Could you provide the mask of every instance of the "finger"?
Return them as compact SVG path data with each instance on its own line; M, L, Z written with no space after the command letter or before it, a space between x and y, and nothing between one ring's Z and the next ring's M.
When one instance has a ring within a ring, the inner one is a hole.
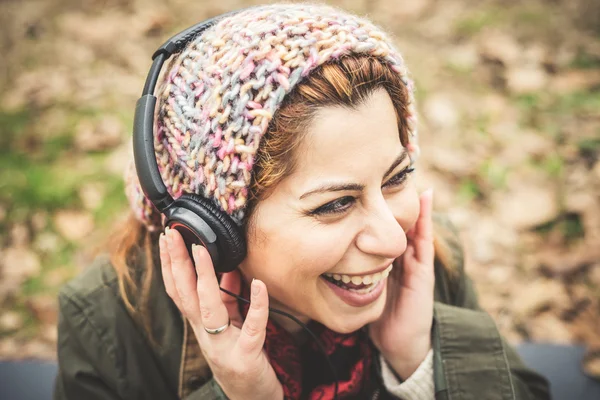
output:
M219 285L211 258L205 247L197 245L193 245L192 250L196 267L197 281L195 288L200 305L200 310L201 322L204 327L211 329L216 329L228 323L229 317L227 310L221 299Z
M268 311L269 302L267 289L265 284L261 280L254 279L251 284L251 303L238 340L238 346L243 353L250 354L257 354L262 351L266 335L266 330L268 318Z
M200 323L200 308L198 298L196 291L196 277L194 271L194 266L190 258L183 239L178 231L174 229L169 229L166 234L172 269L173 282L180 300L180 311L189 319L192 324Z
M415 230L414 235L415 239L420 238L429 239L433 239L432 214L433 193L433 189L429 189L421 194L420 199L420 211L418 219L415 227L414 228Z
M405 269L409 275L411 273L415 266L419 264L415 256L415 248L413 244L409 244L406 249L403 255L403 261L402 265L404 271ZM403 273L403 271L398 271L401 275L401 279L405 279L407 274Z
M415 247L415 256L419 263L428 265L433 263L434 258L433 237L432 208L433 198L433 190L429 189L422 194L420 199L421 205L421 209L415 228L414 235L412 241Z
M167 246L167 239L164 233L162 233L159 238L159 250L161 266L161 271L166 292L176 305L180 309L180 301L173 279L171 262Z
M239 310L238 301L236 298L222 291L220 291L221 299L226 308L232 323L239 328L241 328L243 321ZM241 278L238 269L231 272L223 274L221 279L220 286L224 289L239 295L241 288Z
M424 292L424 287L431 288L433 291L434 277L433 267L420 262L416 257L415 252L416 251L415 246L409 245L404 253L403 268L397 272L401 274L399 278L406 296L411 290L413 294L418 294L420 297Z

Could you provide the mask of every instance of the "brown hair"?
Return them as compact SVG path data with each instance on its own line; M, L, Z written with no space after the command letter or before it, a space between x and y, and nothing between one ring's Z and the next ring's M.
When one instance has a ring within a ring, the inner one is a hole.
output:
M308 126L319 109L328 106L340 106L354 109L369 98L374 91L382 88L387 91L392 101L396 114L401 142L405 147L408 143L407 114L408 90L398 75L383 61L374 57L364 56L347 56L339 60L326 64L313 71L309 77L288 94L275 115L262 139L256 157L248 200L245 227L249 227L256 204L267 196L275 186L294 171L297 153ZM158 234L149 232L143 224L130 215L128 223L129 228L115 236L116 245L111 252L111 260L118 276L120 292L128 311L149 331L150 311L146 305L150 295L155 266L153 258L158 242ZM446 269L452 270L452 256L446 243L439 235L435 235L434 243L436 256ZM143 270L134 275L133 265L140 259L136 254L143 254L146 261Z

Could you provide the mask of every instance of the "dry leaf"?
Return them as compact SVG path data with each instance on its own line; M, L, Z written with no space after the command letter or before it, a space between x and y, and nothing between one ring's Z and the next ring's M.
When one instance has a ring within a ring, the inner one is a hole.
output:
M544 251L539 255L539 260L541 268L544 272L553 276L568 276L579 272L585 268L600 260L600 247L584 244L580 244L579 246L570 248L567 253L562 249L551 248Z
M539 91L546 87L548 83L548 76L541 66L516 66L506 70L506 84L509 91L516 94L524 94Z
M43 253L52 253L58 250L62 240L59 236L54 233L50 232L43 232L36 236L35 241L34 239L33 247L37 250Z
M104 199L105 195L105 187L100 183L90 183L82 185L79 191L79 195L85 208L88 210L94 210L98 208L102 203Z
M495 213L499 221L520 230L530 229L543 224L554 219L557 215L559 211L559 207L552 184L548 184L544 186L532 184L531 182L521 182L518 186L513 188L507 193L497 193L493 200L494 202Z
M72 241L80 241L89 235L94 230L94 221L91 213L83 211L73 210L66 210L62 211L59 211L55 214L53 219L56 230L66 239Z
M50 287L58 287L73 277L73 272L71 268L67 267L60 267L52 270L48 272L44 275L44 282L45 286Z
M96 123L89 120L84 120L80 122L76 130L75 137L75 147L82 151L102 151L113 148L119 145L122 141L123 129L119 120L113 117L106 117Z
M39 211L35 211L31 217L31 224L35 232L40 232L44 230L47 226L48 224L48 214L47 212L42 210L37 210Z
M14 311L6 311L0 315L0 330L5 331L14 331L20 329L23 325L23 321L24 323L22 316L18 312Z
M532 318L526 323L527 330L532 341L539 342L562 344L568 344L572 343L573 338L571 333L567 327L567 324L552 313L548 312Z
M513 36L502 32L494 31L492 32L488 32L479 37L478 46L479 51L482 57L488 60L501 62L505 65L511 65L517 63L520 59L522 52L522 48Z
M15 247L23 247L29 245L30 237L29 230L25 224L21 224L17 223L12 226L10 233L12 245Z
M539 279L529 283L521 290L517 293L515 293L511 303L511 310L520 317L525 318L541 310L555 305L559 306L563 306L569 302L569 298L562 283L555 280L545 279Z
M426 157L431 162L431 167L438 171L447 175L449 174L458 177L468 176L473 172L476 167L471 157L463 151L443 146L437 146L431 148L430 154Z
M596 379L600 379L600 349L593 352L589 352L584 358L583 363L583 369L586 374L591 377Z
M8 282L12 285L15 285L17 290L19 285L27 279L40 273L40 261L38 255L28 248L22 247L11 247L3 250L3 253L0 253L1 260L0 264L2 267L1 273L3 284Z
M454 101L449 96L441 94L431 95L426 101L423 110L429 122L434 126L438 128L454 128L458 123L460 117Z
M596 69L591 69L589 70L573 70L565 71L556 76L550 81L550 89L556 92L563 93L583 91L600 85L600 70Z
M49 325L44 325L41 329L41 338L48 343L53 344L57 343L57 335L58 333L56 324L47 324Z
M25 303L29 309L33 312L37 320L45 324L51 324L56 323L58 314L57 300L55 295L37 295L37 296L33 296L26 299Z

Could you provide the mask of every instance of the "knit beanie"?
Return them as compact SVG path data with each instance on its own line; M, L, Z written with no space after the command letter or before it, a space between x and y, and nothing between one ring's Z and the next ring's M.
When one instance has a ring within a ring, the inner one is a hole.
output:
M155 125L154 147L161 176L174 199L185 193L197 193L210 200L239 224L243 223L253 167L257 150L271 120L287 94L319 66L351 54L377 57L399 74L408 91L407 120L409 135L408 151L413 163L418 155L417 135L412 83L403 60L386 34L367 20L326 5L314 4L274 4L248 9L224 18L193 40L169 62L157 96L159 100ZM152 231L162 228L162 217L142 192L132 160L126 171L126 194L135 216Z

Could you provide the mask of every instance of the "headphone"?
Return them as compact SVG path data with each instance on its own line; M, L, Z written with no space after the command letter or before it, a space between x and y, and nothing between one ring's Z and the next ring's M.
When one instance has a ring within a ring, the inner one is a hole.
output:
M165 61L182 50L185 46L223 18L239 13L245 9L222 14L199 23L169 38L152 56L153 62L147 77L142 94L136 104L133 131L133 148L135 165L141 187L145 195L159 212L166 217L166 227L179 231L184 241L191 259L193 259L191 248L193 244L203 245L208 251L216 272L221 273L233 271L246 256L246 244L242 230L229 215L224 212L208 199L198 194L186 193L175 199L169 194L160 174L154 150L154 115L157 98L153 94L162 67Z
M152 57L153 62L147 77L142 94L136 103L133 132L133 148L135 165L141 188L146 196L157 210L166 217L165 226L177 230L182 236L191 259L193 259L191 247L195 243L204 246L209 252L216 273L232 272L246 256L246 242L242 230L230 216L218 208L209 199L197 194L185 193L175 200L169 193L160 175L154 149L154 115L157 98L153 94L162 67L165 61L182 50L187 44L223 18L239 13L255 6L222 14L199 23L173 36L155 51ZM323 354L331 371L335 386L334 399L338 397L338 378L334 367L321 342L307 326L291 314L269 307L270 311L290 318L304 329L313 339ZM246 303L251 302L221 287L220 290Z

